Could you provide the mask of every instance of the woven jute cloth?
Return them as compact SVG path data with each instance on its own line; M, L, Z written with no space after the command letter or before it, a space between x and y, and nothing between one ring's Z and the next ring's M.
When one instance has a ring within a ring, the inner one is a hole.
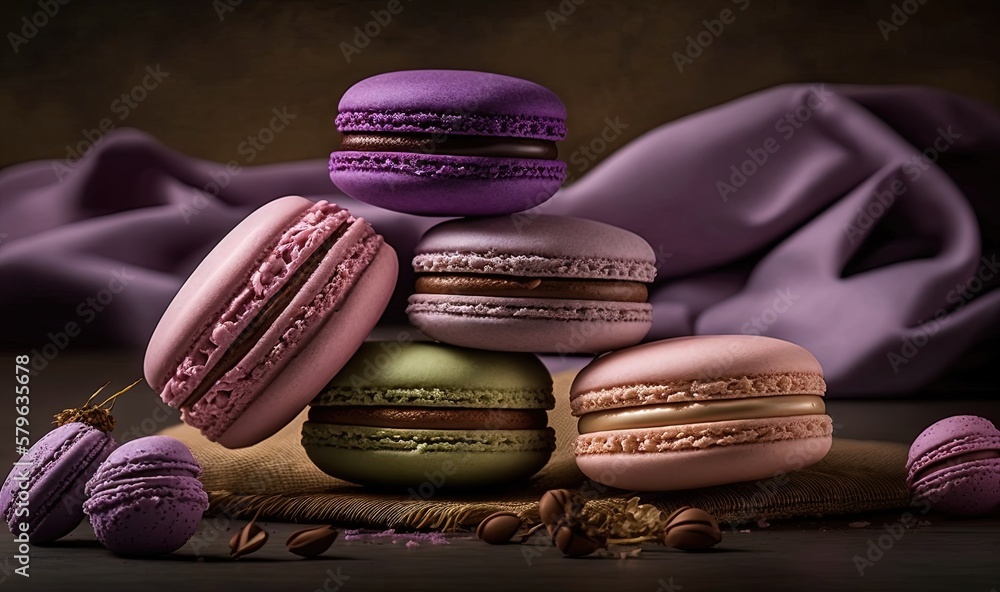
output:
M182 424L162 431L187 443L203 468L201 479L210 497L212 510L234 518L251 517L259 511L262 518L298 522L348 524L368 528L429 529L447 531L474 527L487 515L500 510L512 511L529 520L537 520L537 502L544 490L556 488L576 489L588 499L587 512L610 515L622 509L632 496L667 512L686 504L707 510L724 523L737 524L762 520L850 514L907 507L911 497L903 478L907 447L900 444L834 438L833 448L824 460L809 468L763 480L686 491L638 494L604 487L588 480L577 470L571 449L576 433L576 419L570 415L568 390L574 374L562 372L554 377L557 406L550 414L550 424L556 431L557 449L550 463L528 483L478 491L455 491L439 487L432 475L426 484L404 490L379 490L353 485L326 475L311 463L300 443L305 411L276 435L253 447L232 451L203 438L196 430Z

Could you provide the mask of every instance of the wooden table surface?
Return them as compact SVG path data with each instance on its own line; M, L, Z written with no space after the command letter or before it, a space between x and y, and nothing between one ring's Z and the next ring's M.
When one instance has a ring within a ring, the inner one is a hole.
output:
M450 537L447 545L406 546L406 540L377 544L339 540L323 559L303 561L285 551L284 540L298 526L274 523L265 525L272 538L264 549L235 563L228 558L227 540L241 524L206 517L198 536L177 554L154 560L121 559L101 548L87 523L53 547L31 547L29 580L15 574L17 549L10 535L0 536L0 590L73 590L77 589L194 591L199 590L287 590L291 591L539 589L676 591L715 590L928 590L1000 592L1000 517L960 521L928 516L929 525L899 530L900 512L876 516L840 517L751 527L750 532L725 531L722 545L715 552L694 554L647 547L635 558L565 559L552 548L513 546L491 547L462 534ZM119 388L141 376L141 351L67 351L31 377L31 441L46 433L52 413L82 403L95 388L109 379ZM936 419L959 413L976 413L1000 422L1000 401L957 396L950 399L829 401L829 408L841 436L907 442ZM177 421L175 414L166 414L145 384L121 399L115 410L118 439L149 435ZM0 427L9 434L14 431L15 412L6 408L0 414ZM0 462L8 467L18 457L11 444L0 446ZM849 527L851 522L869 521L867 528ZM0 353L13 366L15 352Z
M895 540L883 528L899 518L889 515L872 518L868 528L850 528L841 521L824 531L819 524L777 525L748 532L725 532L722 544L714 552L688 553L646 545L637 557L565 558L550 546L490 546L467 535L449 536L449 544L408 546L404 539L380 544L340 540L321 558L304 560L285 551L284 540L298 525L263 523L271 538L261 551L236 561L229 560L226 540L241 523L221 527L206 519L195 541L173 555L158 559L137 560L115 557L100 546L86 523L55 547L31 548L29 581L6 572L16 566L13 542L6 536L0 542L0 589L75 590L85 582L91 590L169 590L173 592L283 590L287 591L342 590L536 590L684 592L707 590L843 590L983 592L1000 589L1000 520L951 521L932 519L930 525L906 530ZM881 542L886 550L873 551Z

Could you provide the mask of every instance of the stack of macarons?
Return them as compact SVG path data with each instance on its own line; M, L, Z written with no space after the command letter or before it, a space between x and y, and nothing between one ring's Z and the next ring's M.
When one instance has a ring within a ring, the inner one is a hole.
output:
M629 231L596 221L523 212L548 200L565 180L566 165L557 159L556 142L566 136L566 108L554 93L535 83L502 75L467 71L430 70L387 73L363 80L349 89L341 99L336 124L343 137L341 149L330 156L330 179L349 196L374 205L411 214L471 217L442 223L429 230L416 247L412 265L419 278L406 310L411 322L426 335L445 344L500 351L599 353L639 343L653 322L645 284L655 279L655 256L648 242Z
M395 252L368 223L336 205L293 196L275 200L250 215L215 248L181 288L150 340L145 362L146 379L183 418L210 439L232 448L250 446L272 435L312 402L302 441L314 462L328 474L365 485L418 485L454 466L456 456L475 461L449 475L451 484L473 485L526 477L543 465L555 446L543 411L552 407L551 380L535 354L604 354L639 344L653 325L647 287L656 277L655 252L641 236L603 222L527 211L553 197L567 175L555 144L566 136L566 109L556 95L535 83L502 75L470 71L428 70L386 73L356 83L343 95L335 123L344 138L329 160L330 180L348 196L375 206L414 215L456 217L430 228L416 245L412 265L417 277L406 311L412 324L435 343L363 344L389 302L398 273ZM717 421L715 456L736 467L737 451L753 451L761 465L754 471L719 470L713 478L652 478L645 487L674 488L752 478L777 466L775 459L805 440L816 444L803 462L814 462L828 449L829 425L822 406L822 375L817 363L802 371L804 356L788 343L788 367L762 360L752 346L727 375L709 373L704 364L719 352L693 343L654 352L644 362L654 369L665 354L671 371L640 376L653 392L680 385L735 381L725 393L670 394L639 399L608 399L596 391L647 392L626 380L630 356L598 358L599 371L584 371L581 376L607 376L590 387L583 378L577 403L587 432L577 447L582 466L595 466L632 449L635 438L592 434L672 426L641 442L647 450L654 439L681 458L682 424ZM674 411L668 406L709 398L729 399L751 397L752 402L704 401L711 411ZM635 424L632 407L648 406L648 418ZM641 472L661 465L643 461L628 464ZM733 436L736 426L756 435ZM779 419L806 414L813 419Z
M527 476L544 464L554 446L549 437L520 438L545 427L542 398L520 401L524 388L538 389L538 381L524 375L545 374L549 400L552 382L534 353L604 352L640 342L652 323L646 285L656 276L653 250L639 235L593 220L522 213L552 197L565 179L566 165L557 159L556 141L565 139L566 109L556 95L542 86L521 79L479 72L432 70L388 73L363 80L349 89L341 100L336 124L343 137L341 148L330 156L330 179L347 194L366 203L409 214L461 217L432 227L418 243L412 264L418 278L406 311L413 326L442 345L408 344L394 363L363 388L348 383L342 374L354 375L380 351L364 348L313 404L303 441L315 462L329 474L360 483L418 482L437 465L427 451L487 445L481 419L505 426L488 441L492 456L476 456L480 463L452 476L450 483L467 485ZM397 392L425 392L416 399L398 397ZM491 395L488 402L481 400L484 387ZM426 395L426 389L447 395Z

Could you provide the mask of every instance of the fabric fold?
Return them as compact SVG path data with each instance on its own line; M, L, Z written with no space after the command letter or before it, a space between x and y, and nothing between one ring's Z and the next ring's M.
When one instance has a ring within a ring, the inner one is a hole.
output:
M658 276L650 295L655 323L647 339L702 333L757 333L794 341L813 351L825 368L832 397L915 392L956 365L1000 324L1000 265L995 261L1000 234L1000 207L995 205L992 175L1000 163L1000 114L985 105L944 91L918 87L878 87L795 84L768 89L663 125L626 144L549 201L521 215L527 225L535 213L580 216L619 225L648 239L657 254ZM238 162L210 163L177 153L137 130L112 131L78 161L32 162L0 170L0 298L7 326L1 345L31 348L35 356L84 345L144 346L162 311L200 258L250 211L274 198L293 193L333 201L370 221L399 252L402 277L382 322L403 323L406 298L412 289L411 251L422 232L438 221L381 210L343 196L328 180L324 159L249 168Z

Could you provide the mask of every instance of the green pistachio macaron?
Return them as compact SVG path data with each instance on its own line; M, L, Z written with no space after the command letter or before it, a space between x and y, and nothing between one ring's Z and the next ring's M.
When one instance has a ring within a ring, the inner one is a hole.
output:
M548 427L546 410L553 408L552 381L547 369L533 354L483 351L431 343L393 341L365 343L311 405L308 420L304 425L302 443L310 459L328 475L363 485L409 486L422 497L429 497L440 487L488 485L526 479L547 463L555 446L554 431Z

